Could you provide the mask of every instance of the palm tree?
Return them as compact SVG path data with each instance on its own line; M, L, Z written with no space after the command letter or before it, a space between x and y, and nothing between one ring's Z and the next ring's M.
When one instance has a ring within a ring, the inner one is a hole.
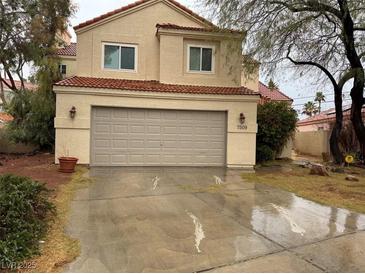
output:
M314 102L310 101L306 103L305 102L303 109L302 114L305 114L311 117L316 114L318 113L318 108Z
M278 90L279 88L277 84L276 84L272 78L271 77L268 83L268 86L270 90Z
M324 96L323 92L317 92L315 98L314 102L315 101L318 102L318 112L321 113L321 103L324 102L325 102L325 94Z

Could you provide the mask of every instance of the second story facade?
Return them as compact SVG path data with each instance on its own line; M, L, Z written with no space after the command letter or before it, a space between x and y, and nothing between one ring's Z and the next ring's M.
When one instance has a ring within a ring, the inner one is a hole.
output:
M75 76L135 80L153 80L168 84L237 87L243 85L252 90L257 91L259 86L258 77L258 72L247 77L243 77L242 60L242 49L243 33L236 31L220 29L208 21L173 0L142 0L100 16L74 27L77 37L77 44L71 44L59 50L58 54L61 58L62 63L60 68L65 77Z

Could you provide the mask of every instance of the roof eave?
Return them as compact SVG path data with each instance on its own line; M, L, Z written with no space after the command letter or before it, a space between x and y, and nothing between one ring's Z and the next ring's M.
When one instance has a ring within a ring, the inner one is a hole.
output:
M185 36L198 37L196 36L205 37L228 38L227 37L235 39L242 40L244 36L244 34L240 33L222 32L216 31L212 31L192 30L186 30L180 29L182 30L172 29L168 29L158 28L156 32L156 36L159 37L162 35L170 35Z

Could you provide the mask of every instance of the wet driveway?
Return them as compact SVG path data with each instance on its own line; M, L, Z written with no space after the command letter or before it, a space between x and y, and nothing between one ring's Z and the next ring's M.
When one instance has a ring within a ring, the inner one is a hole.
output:
M215 168L92 168L89 175L94 181L89 187L78 191L72 204L68 234L81 240L81 256L66 269L72 272L200 272L205 271L222 272L365 272L365 216L353 213L349 211L320 205L298 197L290 193L264 185L245 182L240 176L240 171Z

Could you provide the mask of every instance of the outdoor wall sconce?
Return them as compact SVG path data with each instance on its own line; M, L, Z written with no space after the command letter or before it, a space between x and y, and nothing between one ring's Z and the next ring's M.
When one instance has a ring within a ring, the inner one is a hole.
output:
M243 114L245 113L240 113L240 115L239 120L241 124L244 124L246 119L245 115Z
M70 118L73 119L75 118L76 114L76 107L74 106L73 105L69 112L70 114Z

